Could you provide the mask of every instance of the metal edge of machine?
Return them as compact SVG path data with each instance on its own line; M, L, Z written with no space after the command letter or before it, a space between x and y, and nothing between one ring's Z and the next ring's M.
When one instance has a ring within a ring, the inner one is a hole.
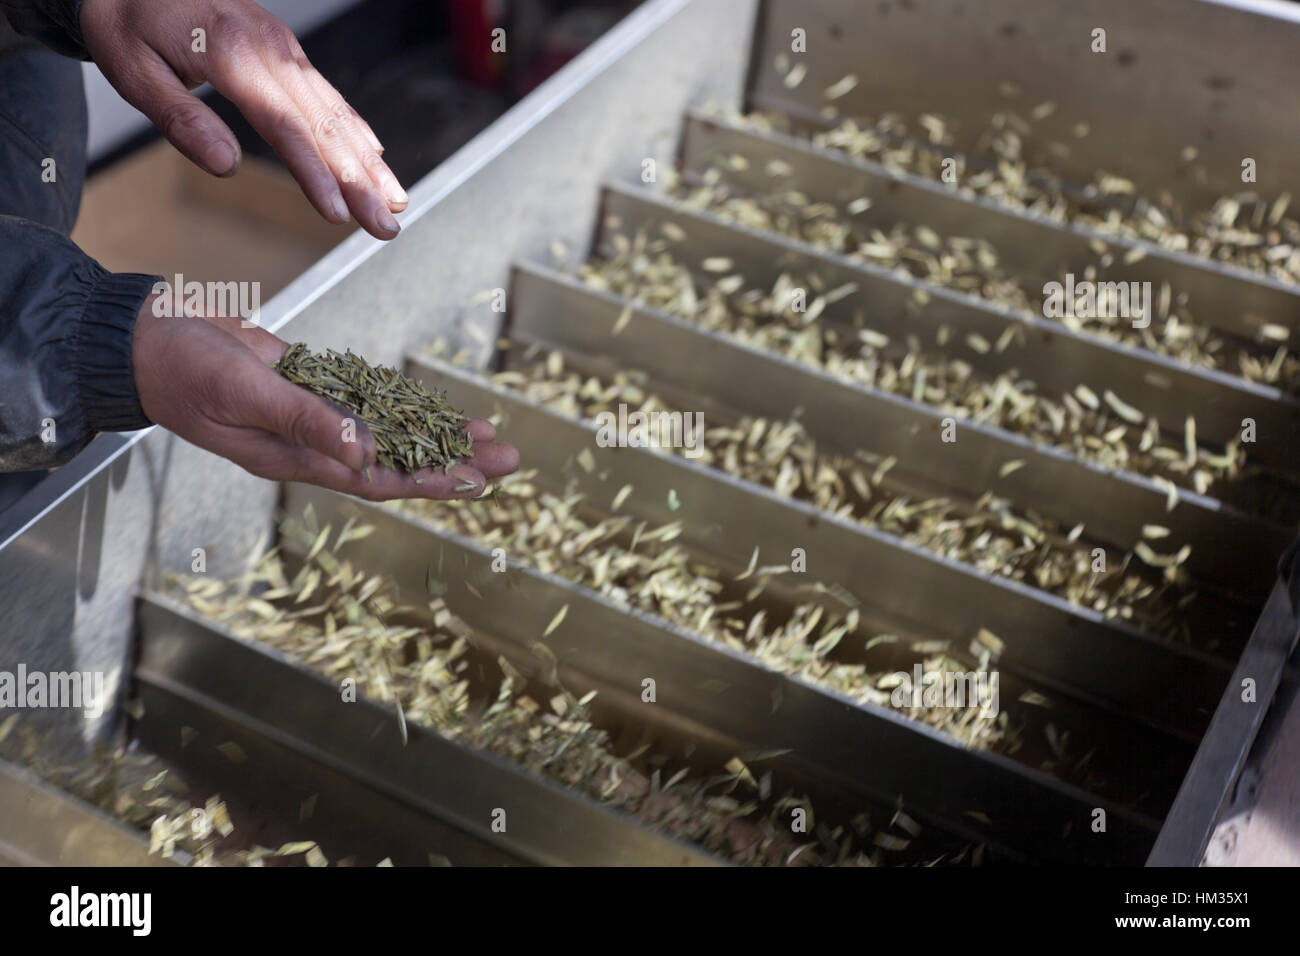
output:
M591 175L632 175L647 154L670 162L671 135L685 110L707 99L739 101L756 0L655 0L644 4L412 188L402 236L385 245L358 231L265 304L263 327L314 344L353 348L379 361L398 361L409 343L464 323L474 294L486 285L505 285L511 260L541 254L557 234L580 246L596 197L588 187ZM188 568L194 546L205 547L209 573L236 573L270 538L279 488L153 427L136 433L102 435L75 460L54 472L0 518L0 645L9 659L26 661L30 668L103 670L108 696L117 703L95 722L51 712L39 715L60 748L75 753L109 737L118 725L128 683L135 586L156 583L165 571Z
M79 565L87 541L125 557L125 575L139 579L159 563L157 538L167 518L159 515L160 487L126 487L130 459L139 455L176 456L199 491L228 479L244 489L255 482L232 465L218 462L155 428L131 434L102 436L73 463L57 471L10 510L0 524L0 569L32 564L33 557L52 562L71 583L72 607L57 607L47 598L25 604L35 617L18 620L18 627L80 628L83 618L75 613L85 594L80 566L66 567L74 554ZM408 228L427 218L465 185L687 6L690 0L652 0L411 189L412 204L403 218ZM1149 863L1195 865L1240 771L1276 685L1270 682L1260 685L1260 698L1253 713L1242 717L1233 706L1233 685L1229 688L1200 747ZM283 289L264 309L264 327L277 332L294 323L294 332L321 334L331 324L312 308L369 263L381 244L358 232ZM1295 647L1296 621L1288 606L1278 609L1276 592L1238 665L1238 674ZM133 496L132 509L152 515L148 536L137 532L118 541L104 519L112 492ZM107 657L125 658L131 626L127 588L109 605L120 609L121 620L107 625L96 637L112 644ZM1196 0L1204 5L1295 21L1297 15L1285 5L1258 0ZM379 324L390 337L386 351L398 353L421 316ZM770 2L763 2L754 36L747 88L753 90ZM247 524L269 528L271 507L263 496ZM752 9L752 3L736 2L725 5L740 12ZM509 255L498 255L501 273L508 267ZM472 291L468 276L454 291ZM534 247L541 241L545 228L533 231ZM60 652L79 658L75 645Z

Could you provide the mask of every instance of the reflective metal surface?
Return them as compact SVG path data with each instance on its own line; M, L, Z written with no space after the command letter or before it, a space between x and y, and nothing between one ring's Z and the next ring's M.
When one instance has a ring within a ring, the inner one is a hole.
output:
M555 273L524 266L515 272L511 333L516 337L601 358L612 368L635 368L651 372L652 388L682 395L691 409L728 408L783 420L795 409L802 410L801 422L821 446L852 456L859 449L898 457L900 470L924 479L933 495L957 492L973 501L987 490L1069 525L1084 523L1090 537L1115 547L1117 557L1141 537L1143 524L1168 526L1173 547L1193 544L1188 568L1200 578L1246 594L1262 592L1271 579L1278 556L1293 537L1289 529L1188 490L1174 511L1167 511L1168 492L1143 475L1101 468L1060 450L989 425L957 419L956 442L943 444L937 437L948 414L930 405L842 380L811 367L699 328L675 317L638 306L618 337L607 334L627 303L613 296L592 292ZM689 232L707 242L700 220L676 218ZM1026 465L1005 476L1001 471L1008 461L1023 461Z
M0 865L85 866L146 866L167 865L165 861L148 853L149 846L147 837L126 827L106 814L41 781L27 771L0 760Z
M1047 163L1076 183L1088 182L1099 167L1132 179L1147 195L1166 190L1187 206L1207 206L1219 196L1240 191L1243 155L1257 160L1258 189L1267 196L1289 191L1300 178L1300 158L1294 148L1293 90L1300 88L1300 9L1282 0L1081 0L1057 4L1033 0L915 0L870 4L853 0L776 0L765 4L747 98L748 106L783 110L820 124L824 90L851 72L861 77L859 85L835 103L843 115L938 113L958 122L958 146L970 151L996 109L1013 109L1024 115L1043 101L1058 104L1054 114L1039 122L1043 140L1065 143L1070 152ZM789 54L794 29L805 31L807 77L792 91L770 66L778 52ZM1193 176L1180 156L1185 146L1196 146L1204 178ZM1105 29L1106 51L1093 53L1094 30ZM1090 134L1079 139L1071 128L1080 121L1089 123ZM1006 97L1003 84L1013 84L1019 94Z
M474 591L452 585L445 596L448 606L475 629L527 648L537 640L536 623L567 607L562 628L546 640L566 672L565 685L574 690L599 686L603 699L616 697L645 713L638 700L643 676L654 675L659 695L653 713L688 723L693 737L718 732L745 743L750 751L793 750L771 764L778 772L787 763L819 779L833 779L887 808L903 799L910 814L965 838L998 844L1018 856L1078 862L1141 861L1158 827L1158 821L1124 809L1008 758L964 748L955 740L875 705L858 703L789 675L767 669L749 656L708 641L652 615L618 605L587 589L521 565L499 574L491 571L491 549L453 534L437 531L401 513L305 486L291 484L286 506L295 515L311 504L320 522L338 525L354 514L378 531L349 549L350 560L393 577L408 600L423 591L427 568L446 566L474 584ZM1117 840L1097 843L1085 825L1094 807L1106 806ZM975 808L992 820L986 828L964 813Z
M681 521L684 539L733 567L744 568L757 546L760 563L786 559L793 542L807 551L811 576L838 585L912 628L952 639L963 647L974 635L974 615L1007 643L1002 661L1047 684L1185 736L1200 734L1230 669L1217 658L1157 639L1130 626L1009 579L989 575L878 530L842 519L693 461L645 448L603 448L599 474L575 470L576 488L597 498L610 496L625 483L637 487L636 512L652 522ZM407 366L413 375L445 389L454 402L469 408L499 409L523 459L557 472L583 449L596 448L596 426L559 416L471 373L418 355ZM676 490L677 510L670 509L668 490ZM1113 662L1126 662L1118 672Z
M539 863L603 865L705 865L718 862L703 851L644 828L629 818L513 766L495 756L446 739L419 726L408 726L404 743L396 712L363 699L344 703L338 688L319 674L271 650L243 642L166 599L152 596L140 605L141 641L137 680L156 693L219 716L291 752L357 781L364 787L470 835L501 853ZM493 812L505 809L506 831L493 832Z
M1300 641L1300 624L1282 583L1277 584L1236 667L1147 862L1154 866L1194 866L1200 863L1222 808L1228 805L1237 780L1279 684L1288 660L1292 658Z
M719 117L697 112L686 119L680 157L688 181L695 181L708 168L719 170L721 181L761 195L773 188L766 164L777 159L790 171L781 177L781 187L800 191L812 202L843 204L866 196L871 199L871 209L854 217L855 223L887 232L898 223L927 225L943 236L981 237L998 250L1000 264L1008 273L1037 286L1049 281L1063 282L1067 271L1082 279L1086 266L1097 259L1088 244L1100 242L1112 251L1116 261L1104 271L1108 281L1149 281L1157 291L1162 281L1186 296L1197 321L1253 341L1266 321L1292 329L1300 312L1300 291L1243 269L1167 249L1150 242L1103 234L1081 225L1056 222L867 160L848 158L842 151L821 149L791 136L745 129ZM1185 368L1187 393L1167 387L1153 394L1203 417L1197 397L1218 387L1218 400L1241 404L1253 391L1268 398L1267 411L1285 414L1283 435L1300 434L1300 402L1272 388L1248 384L1236 376L1218 375ZM1069 351L1098 341L1033 317L1029 327L1060 337L1058 361L1071 362ZM1124 370L1102 362L1097 382L1120 387L1126 396L1142 379L1130 384L1115 376ZM1223 442L1240 429L1240 414L1221 437L1213 428L1205 434ZM732 155L745 155L750 161L739 169L724 161ZM1143 257L1126 264L1125 255L1139 248ZM1182 428L1181 420L1167 422L1175 430Z

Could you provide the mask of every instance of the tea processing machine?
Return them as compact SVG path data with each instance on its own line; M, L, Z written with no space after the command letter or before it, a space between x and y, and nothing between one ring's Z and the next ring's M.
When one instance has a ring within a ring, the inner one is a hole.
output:
M445 604L476 633L476 654L527 664L542 633L568 688L598 691L599 717L628 748L647 739L699 756L767 752L765 765L844 816L905 812L943 847L967 844L1004 863L1196 865L1202 858L1300 635L1300 615L1276 573L1300 514L1287 488L1177 488L1132 469L1105 466L989 421L959 421L954 443L939 439L952 413L927 400L836 375L582 280L569 268L588 254L614 256L639 236L673 236L672 255L698 274L722 269L769 289L782 274L815 275L830 295L816 321L855 333L858 315L888 341L932 340L990 379L1019 368L1044 392L1118 395L1176 437L1192 415L1200 441L1220 448L1254 422L1253 460L1288 478L1299 473L1300 402L1289 390L1071 328L685 200L664 183L725 184L739 195L761 191L773 175L812 204L860 204L880 231L901 221L993 243L1007 271L1039 283L1086 269L1099 244L1113 253L1108 279L1169 285L1216 335L1292 346L1300 320L1298 287L1237 266L1005 205L892 166L817 145L797 131L828 129L842 116L943 115L955 137L944 148L975 156L991 114L1050 102L1037 124L1064 181L1086 184L1101 167L1191 210L1242 191L1243 160L1251 159L1259 195L1278 196L1300 181L1292 102L1300 81L1300 9L1274 2L965 0L651 0L412 189L401 238L386 246L355 234L264 307L262 323L283 338L401 365L475 415L492 415L538 480L603 503L630 484L621 510L650 525L680 523L680 547L736 576L803 550L818 581L854 599L863 636L883 631L964 647L981 631L996 635L1004 699L1051 696L1054 722L1074 727L1105 786L1047 771L1042 728L1015 754L979 749L879 703L846 695L511 555L508 574L493 573L494 546L406 512L299 485L277 487L159 430L104 436L0 518L0 669L105 671L114 704L95 720L52 711L34 716L68 760L124 733L197 786L225 796L238 830L260 845L304 838L299 807L312 794L312 835L331 856L397 863L712 865L726 861L572 789L416 725L370 700L339 707L336 686L300 661L232 635L167 590L168 573L237 577L276 536L276 516L312 510L321 526L359 519L378 528L349 552L360 567L392 579L409 602L426 594L432 565L448 583ZM485 374L525 368L526 349L597 377L636 369L638 383L715 423L795 417L820 448L849 458L865 447L888 459L908 491L972 504L990 492L1119 556L1158 527L1161 552L1178 553L1208 602L1188 642L947 555L702 462L638 447L600 447L594 426ZM0 771L0 857L19 862L153 862L144 836L13 766ZM741 121L735 111L779 117L770 126ZM641 697L646 676L659 690L653 705Z

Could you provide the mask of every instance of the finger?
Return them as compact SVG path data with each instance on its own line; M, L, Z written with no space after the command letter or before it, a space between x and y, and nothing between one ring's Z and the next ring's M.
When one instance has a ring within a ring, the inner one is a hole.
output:
M486 478L477 470L464 465L455 465L449 474L439 469L426 469L413 474L381 467L368 469L368 475L351 471L334 460L315 452L299 449L304 454L295 457L293 475L278 480L298 481L318 485L369 500L387 500L405 498L423 498L444 500L474 498L482 494L486 486Z
M383 154L385 148L367 121L349 104L329 81L313 67L307 66L304 71L309 81L316 87L318 92L327 103L334 105L336 99L351 116L352 120L356 124L371 147L378 153Z
M496 433L496 429L488 420L480 418L473 418L468 421L465 431L477 442L485 442L492 441L495 437Z
M465 466L454 466L450 475L425 471L414 476L384 468L370 468L370 479L334 459L312 449L294 446L277 435L252 429L223 426L203 446L230 459L256 476L275 481L290 481L310 484L373 501L407 498L451 499L475 497L482 492L486 482L481 474Z
M357 223L378 238L391 238L401 230L389 207L389 202L380 183L381 171L387 169L379 155L365 143L347 116L341 117L322 100L293 63L279 63L276 67L276 78L310 124L317 149L338 183L343 196ZM390 172L387 177L396 184Z
M490 478L494 478L509 474L517 470L519 463L519 453L512 445L502 442L475 443L472 457L463 460Z
M332 88L333 100L322 96L317 85L310 81L305 71L312 68L297 39L287 29L279 35L279 42L265 46L262 51L263 64L270 74L296 105L311 127L319 153L331 170L357 222L378 238L391 238L401 230L389 207L390 202L402 199L405 195L386 165L353 122L352 112Z
M426 469L416 473L412 478L419 481L424 497L439 498L473 498L482 494L486 487L487 480L484 474L469 464L459 463L452 466L449 472L445 472L441 469Z
M240 424L278 435L295 447L311 449L355 471L370 467L376 460L377 448L373 435L356 415L288 381L269 368L261 367L257 374L244 377L238 386L246 391L238 405L244 412Z
M292 98L281 88L259 60L249 63L247 58L239 58L244 68L236 69L223 65L211 79L214 87L232 101L253 127L275 150L317 211L326 219L338 223L350 220L349 208L334 173L319 152L312 127Z
M204 315L204 319L231 335L253 351L264 364L271 365L278 361L288 348L288 344L259 325L253 324L245 326L242 317L216 317Z
M230 176L238 169L241 155L239 144L232 131L209 107L193 96L168 64L151 49L141 45L135 55L130 69L122 71L116 78L115 86L125 99L141 111L176 149L205 171L220 177Z
M354 152L359 157L376 185L382 193L392 211L400 211L408 205L409 197L391 170L381 157L383 147L365 120L319 72L307 62L304 56L301 66L301 75L317 97L349 131Z

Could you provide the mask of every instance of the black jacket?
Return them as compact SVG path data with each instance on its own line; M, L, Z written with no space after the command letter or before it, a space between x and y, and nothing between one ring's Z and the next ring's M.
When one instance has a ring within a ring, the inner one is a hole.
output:
M89 60L80 26L79 17L82 0L0 0L0 10L18 33L36 40L62 54L85 60Z
M69 460L99 432L133 430L150 425L141 408L132 371L131 340L135 319L158 277L109 273L77 248L69 238L79 204L85 164L86 110L81 66L69 57L88 59L78 21L80 0L0 0L0 472L44 470Z

